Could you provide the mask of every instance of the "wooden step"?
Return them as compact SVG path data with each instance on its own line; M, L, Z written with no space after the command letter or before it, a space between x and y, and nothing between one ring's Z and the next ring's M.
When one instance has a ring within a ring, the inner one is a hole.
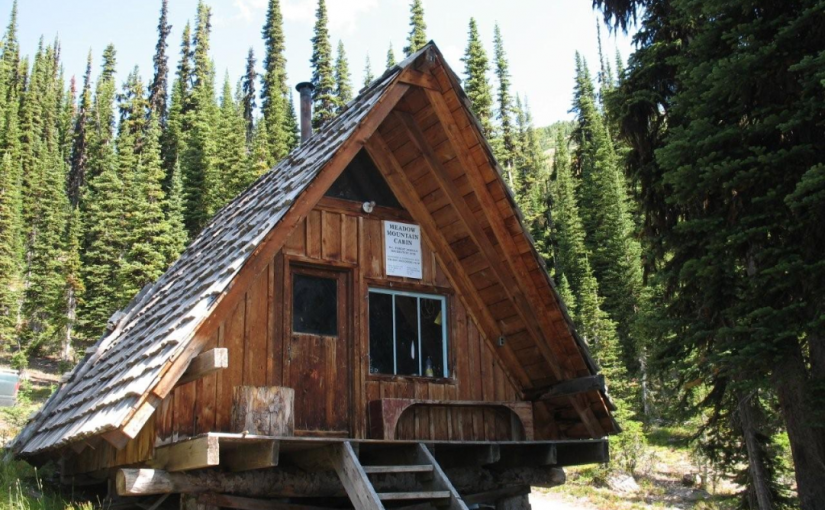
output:
M450 498L450 491L446 490L442 491L433 491L411 492L378 493L378 496L381 501L391 501L414 500L425 500L446 499Z
M382 474L405 473L432 473L435 468L431 465L404 465L382 466L365 466L362 467L367 474Z

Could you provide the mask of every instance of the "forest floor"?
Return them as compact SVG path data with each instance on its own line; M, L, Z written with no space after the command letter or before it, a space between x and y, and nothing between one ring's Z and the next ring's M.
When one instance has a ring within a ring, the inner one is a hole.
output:
M534 489L529 499L533 510L680 510L686 509L726 510L734 507L736 486L724 478L718 478L714 488L703 489L684 482L685 475L694 476L703 472L693 459L684 431L656 428L648 434L649 447L641 474L635 477L635 483L609 476L602 468L590 466L567 468L567 484L553 489ZM48 470L38 472L23 462L12 462L0 457L0 510L91 510L92 506L89 502L70 502L70 498L49 490L50 482L56 475ZM11 408L0 408L0 448L12 439L23 425L28 417L42 405L57 385L60 375L59 362L49 359L34 360L26 371L26 381L22 383L18 398L18 405ZM8 360L0 357L0 367L8 367Z
M676 510L726 510L736 508L738 503L736 494L740 489L727 477L708 472L699 465L688 443L688 433L684 430L661 427L652 429L647 435L648 445L645 459L633 481L626 477L607 474L600 467L587 466L566 468L567 482L562 486L551 489L534 489L530 497L532 510ZM703 477L710 481L703 486L699 483Z

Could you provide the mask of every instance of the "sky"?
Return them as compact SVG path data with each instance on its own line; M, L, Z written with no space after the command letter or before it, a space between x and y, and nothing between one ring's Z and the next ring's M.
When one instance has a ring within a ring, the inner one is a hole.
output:
M577 50L586 58L594 75L598 64L596 27L601 18L592 8L590 0L423 0L428 37L436 42L450 65L462 78L464 68L461 58L466 48L469 18L475 17L492 65L494 24L499 23L510 65L513 92L527 97L536 125L542 126L573 117L569 112L574 80L574 55ZM160 0L18 0L19 37L23 54L34 55L41 35L48 43L59 37L66 77L76 76L81 82L88 51L93 53L94 77L98 74L102 49L110 42L116 46L119 83L137 65L144 81L149 82L153 76L152 58L156 42ZM369 56L374 74L380 75L385 66L387 51L391 43L400 61L409 28L409 0L327 0L333 49L343 40L356 90L363 84L365 58ZM268 0L205 0L213 8L211 52L215 65L219 90L227 71L234 85L243 73L248 48L254 49L261 70L263 54L262 30ZM311 78L309 60L317 0L280 0L285 23L287 70L290 86ZM169 0L169 20L173 27L169 41L170 69L176 69L183 26L195 16L197 0ZM602 26L604 53L613 63L617 49L625 60L632 51L631 37L623 34L612 35ZM5 28L13 0L0 0L0 19Z

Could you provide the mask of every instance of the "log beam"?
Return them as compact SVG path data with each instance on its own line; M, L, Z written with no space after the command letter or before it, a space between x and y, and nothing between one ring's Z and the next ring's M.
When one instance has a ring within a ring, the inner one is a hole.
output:
M218 436L206 435L156 448L154 459L148 463L152 467L173 472L199 469L220 465L220 449Z
M277 469L260 470L241 473L229 473L213 469L172 473L160 470L128 468L118 470L115 477L117 493L122 496L140 496L171 493L216 493L239 494L252 498L302 497L347 497L346 493L335 471L307 472L297 467L282 466ZM565 478L563 470L558 468L520 468L500 470L489 470L482 468L465 467L443 470L459 493L475 494L503 488L525 486L552 487L564 484ZM373 483L376 492L415 491L419 482L414 474L405 475L401 474L390 477L378 477Z
M600 374L563 381L548 388L532 392L527 396L534 401L542 401L560 397L575 395L592 391L597 391L604 392L606 389L604 376Z
M215 348L202 353L193 359L189 366L178 381L177 386L196 380L228 367L228 348Z

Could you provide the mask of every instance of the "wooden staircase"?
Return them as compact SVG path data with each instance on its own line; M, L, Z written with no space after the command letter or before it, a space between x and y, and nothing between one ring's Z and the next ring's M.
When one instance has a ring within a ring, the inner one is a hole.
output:
M360 510L383 510L387 508L424 509L433 507L454 510L469 510L427 447L423 443L398 445L383 445L379 448L360 452L360 457L351 442L343 442L333 457L333 465L354 507ZM412 492L406 484L402 490L376 492L372 481L377 477L390 477L413 474L418 484Z

